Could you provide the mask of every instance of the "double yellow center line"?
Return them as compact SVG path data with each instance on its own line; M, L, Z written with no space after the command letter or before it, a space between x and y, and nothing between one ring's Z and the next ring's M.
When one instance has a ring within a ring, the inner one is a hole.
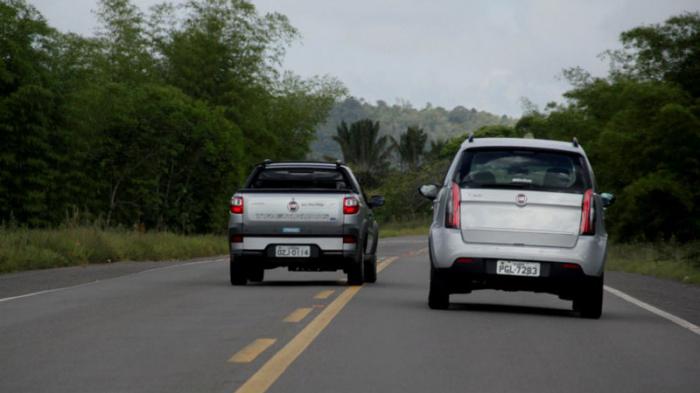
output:
M287 344L270 359L238 389L235 393L262 393L268 390L301 353L307 348L359 291L363 286L350 286L342 292ZM390 257L381 261L376 268L379 273L399 258L397 257ZM266 348L273 344L274 340ZM330 296L333 291L326 296ZM291 317L294 313L287 317Z

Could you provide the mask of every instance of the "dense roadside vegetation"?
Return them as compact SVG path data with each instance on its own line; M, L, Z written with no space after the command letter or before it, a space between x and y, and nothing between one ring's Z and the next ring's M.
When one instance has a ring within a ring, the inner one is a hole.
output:
M279 69L286 47L299 36L283 14L261 14L246 0L188 0L177 6L165 3L144 12L128 0L100 0L96 12L100 24L95 36L86 37L56 32L26 0L1 0L0 5L0 205L0 271L122 259L160 259L225 253L223 237L205 236L188 237L169 234L222 233L225 227L228 199L256 163L266 159L304 159L315 134L314 130L345 90L341 83L329 77L305 79ZM86 228L68 228L59 225L78 215Z
M278 69L286 48L299 34L281 14L260 15L247 1L213 0L184 1L179 7L166 3L144 12L128 0L100 0L96 14L100 24L95 37L62 34L49 26L41 15L24 0L2 0L0 6L0 220L35 227L56 226L76 211L99 220L107 227L120 226L199 233L221 230L225 226L228 198L255 164L266 158L301 159L308 153L316 124L323 120L344 89L338 81L330 78L303 79Z
M65 224L57 228L37 229L0 227L0 273L26 270L122 261L126 260L137 261L150 261L183 259L226 254L229 248L221 236L211 234L191 235L176 234L169 232L143 232L114 228L105 228L97 226L73 226Z

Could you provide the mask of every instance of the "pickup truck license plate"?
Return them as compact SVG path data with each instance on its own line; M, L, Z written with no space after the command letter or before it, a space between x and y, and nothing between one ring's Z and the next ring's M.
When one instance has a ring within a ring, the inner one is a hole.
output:
M500 275L525 276L530 277L540 277L540 263L532 262L509 261L505 260L497 260L497 274Z
M277 245L275 249L275 256L283 258L309 258L311 255L310 250L310 246L281 245Z

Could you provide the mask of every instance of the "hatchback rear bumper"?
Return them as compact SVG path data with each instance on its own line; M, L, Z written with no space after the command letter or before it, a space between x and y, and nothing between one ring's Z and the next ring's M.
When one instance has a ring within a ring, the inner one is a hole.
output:
M553 247L542 247L475 243L464 242L461 231L457 229L438 227L432 227L430 233L430 240L431 260L434 267L441 270L451 268L459 258L472 258L488 260L496 260L500 259L511 260L540 262L554 265L558 264L571 263L579 265L584 275L597 277L602 276L607 253L607 236L600 235L590 236L580 236L573 247L569 248Z
M460 262L455 263L449 268L437 269L437 273L443 283L451 293L467 293L473 290L484 289L496 289L510 291L526 291L543 292L556 294L565 299L571 300L589 281L596 278L585 274L579 265L548 262L540 262L540 275L536 277L529 277L502 275L496 274L497 259L476 258L466 263Z

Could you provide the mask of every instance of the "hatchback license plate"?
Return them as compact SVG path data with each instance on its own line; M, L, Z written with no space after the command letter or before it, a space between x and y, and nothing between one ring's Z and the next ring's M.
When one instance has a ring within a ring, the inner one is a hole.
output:
M540 277L540 263L532 262L509 261L505 260L497 260L497 274L502 275L522 276L533 277Z
M304 246L278 245L275 249L275 256L283 258L309 258L311 255L310 250L310 246Z

